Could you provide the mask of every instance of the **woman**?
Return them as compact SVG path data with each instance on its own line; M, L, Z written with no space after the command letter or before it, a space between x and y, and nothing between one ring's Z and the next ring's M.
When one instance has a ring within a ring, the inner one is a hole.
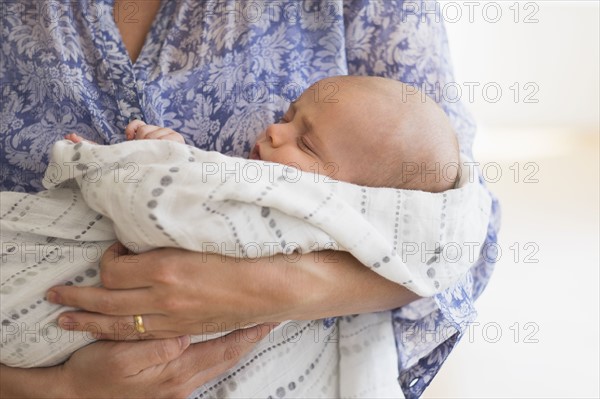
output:
M323 1L283 2L109 1L3 3L3 104L2 190L39 191L50 144L73 131L99 144L124 141L123 130L131 119L140 118L151 124L168 127L183 133L191 145L245 157L255 134L280 117L285 104L316 80L329 75L358 74L386 76L417 85L440 102L455 124L462 152L469 155L474 129L459 103L444 102L439 87L452 80L444 32L434 5L417 2L387 1ZM393 309L400 384L406 396L415 397L422 393L474 315L472 301L484 288L494 261L483 256L469 276L454 289L436 297L416 301L413 294L367 270L345 253L330 252L318 260L311 254L290 265L284 257L242 268L234 260L166 248L132 257L156 283L150 287L157 297L176 297L178 301L158 303L156 308L142 310L136 301L116 300L117 291L84 289L59 291L63 302L102 312L106 315L70 314L80 322L92 320L106 327L137 314L162 314L161 322L184 334L192 333L194 322L263 322L285 318L301 320ZM270 327L262 324L251 332L256 339L240 339L240 331L220 340L190 346L186 338L136 342L99 342L82 349L61 367L24 370L2 367L2 396L184 396L234 365ZM136 267L123 269L123 254L118 248L102 260L104 286L116 288L115 281L136 288ZM221 274L238 276L228 281L226 289L218 288ZM491 222L488 242L495 243L496 219ZM323 328L330 328L332 319L322 321ZM332 93L315 93L318 100ZM144 316L150 329L153 318Z

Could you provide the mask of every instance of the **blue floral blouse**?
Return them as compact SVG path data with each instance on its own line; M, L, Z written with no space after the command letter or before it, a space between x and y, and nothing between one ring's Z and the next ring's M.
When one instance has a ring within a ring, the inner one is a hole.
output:
M462 151L469 156L476 127L460 102L444 101L444 85L453 80L446 34L435 5L403 0L262 0L246 1L224 0L164 0L137 61L132 65L114 20L135 21L137 11L132 2L113 16L113 0L35 0L25 1L1 0L2 37L0 71L2 103L0 118L0 190L39 192L51 145L71 131L102 144L124 141L124 127L135 117L152 124L169 127L183 134L190 145L231 155L247 157L256 134L281 117L288 103L314 82L327 76L348 74L386 76L415 85L440 102L455 126ZM393 311L398 355L399 382L407 398L420 396L476 314L473 304L486 285L493 269L494 257L481 255L472 271L453 289ZM486 245L494 245L499 224L499 206L494 200Z

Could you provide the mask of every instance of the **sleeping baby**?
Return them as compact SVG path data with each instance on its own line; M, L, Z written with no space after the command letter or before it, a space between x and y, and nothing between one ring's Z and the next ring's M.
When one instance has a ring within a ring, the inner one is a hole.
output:
M458 174L459 151L456 136L446 115L432 99L412 90L405 84L394 80L376 77L354 76L340 76L321 80L303 93L289 108L280 122L270 126L259 136L249 158L288 165L304 171L325 174L333 179L370 187L388 187L435 192L440 192L453 188ZM127 139L155 139L168 140L184 143L183 136L171 129L146 124L138 119L129 124L125 131ZM84 140L74 133L65 137L77 143ZM329 93L320 99L318 93Z
M248 161L183 145L183 137L175 131L133 120L124 131L130 141L110 146L92 145L73 133L54 145L44 184L49 189L35 195L9 192L0 193L2 263L0 293L2 338L0 363L17 367L49 366L66 360L73 351L93 341L94 331L73 334L56 328L56 319L66 308L46 302L44 295L51 286L64 284L99 285L98 260L103 251L118 239L137 253L165 246L248 257L309 252L319 248L348 251L369 269L423 296L433 296L458 281L471 268L473 243L484 243L490 208L490 197L478 183L476 174L460 160L457 141L446 115L434 102L397 81L372 77L334 77L319 81L292 103L280 122L269 126L258 138ZM249 179L222 178L210 165L229 170L239 167L262 172ZM136 168L134 179L117 178L117 171L133 164ZM289 168L303 173L291 182L285 175ZM334 88L336 94L321 98L318 94ZM34 248L44 249L37 256Z

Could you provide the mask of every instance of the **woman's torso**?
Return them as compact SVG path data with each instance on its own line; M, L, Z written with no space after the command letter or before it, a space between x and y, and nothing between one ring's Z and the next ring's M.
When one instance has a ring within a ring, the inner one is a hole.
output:
M113 1L37 2L8 4L3 17L2 50L3 109L0 121L3 134L0 156L3 160L0 190L37 191L43 189L41 182L48 161L49 147L68 132L78 132L85 138L101 143L116 143L124 140L123 130L132 118L140 118L151 124L173 128L183 134L188 142L200 148L245 157L256 134L280 117L285 106L314 81L329 75L347 74L344 46L344 24L340 2L308 2L288 4L284 2L223 2L167 1L161 3L136 62L132 64L117 25L127 25L139 17L134 8L121 7L113 17Z

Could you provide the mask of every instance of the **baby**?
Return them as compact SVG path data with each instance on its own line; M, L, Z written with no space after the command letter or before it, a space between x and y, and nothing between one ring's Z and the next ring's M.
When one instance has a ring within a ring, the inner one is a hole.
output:
M62 308L39 299L52 285L76 282L83 285L98 284L97 260L82 250L93 243L100 254L116 239L146 248L173 246L203 252L217 252L221 248L241 248L238 256L249 256L245 249L259 247L258 257L265 253L289 253L289 249L309 252L334 242L334 248L350 252L366 266L423 296L433 295L461 276L472 262L462 259L457 263L425 261L418 257L402 258L402 249L409 233L412 240L427 242L476 242L485 236L488 214L471 211L485 208L470 185L438 196L417 192L405 193L368 186L439 192L453 189L458 178L459 153L456 137L445 114L432 100L396 81L372 77L335 77L318 81L293 102L279 123L270 125L259 136L249 158L290 166L354 184L318 185L311 178L293 182L263 179L258 182L207 179L200 190L194 183L206 176L199 162L236 163L254 163L171 143L126 143L116 148L58 143L53 150L56 163L81 161L83 165L101 160L107 165L120 158L138 162L144 171L135 186L108 174L101 180L81 178L82 187L52 189L38 196L6 192L7 216L3 221L7 263L3 263L2 323L10 339L1 343L3 363L23 367L57 364L90 340L85 334L74 337L62 335L62 341L24 341L20 325L52 325ZM133 121L124 130L128 140L152 139L184 142L183 136L171 129ZM38 268L37 259L23 258L22 241L51 248L70 255L60 257L51 268ZM74 133L65 137L75 142L85 141ZM436 212L443 202L453 212ZM204 243L222 243L220 248L204 247ZM189 220L203 220L203 229ZM140 208L122 204L144 203ZM398 235L398 220L405 229ZM481 229L470 229L463 226L481 225ZM396 205L396 217L388 215ZM38 270L30 276L22 271ZM57 218L50 209L60 210Z
M271 125L259 136L249 158L289 165L304 171L325 174L334 179L371 187L386 187L434 192L440 192L453 188L457 177L459 157L457 139L446 115L433 100L397 81L378 77L341 76L322 79L306 90L289 108L280 122ZM128 125L125 132L127 139L152 139L169 140L184 143L183 136L171 129L152 125L136 120ZM82 139L74 133L65 137L79 143Z

